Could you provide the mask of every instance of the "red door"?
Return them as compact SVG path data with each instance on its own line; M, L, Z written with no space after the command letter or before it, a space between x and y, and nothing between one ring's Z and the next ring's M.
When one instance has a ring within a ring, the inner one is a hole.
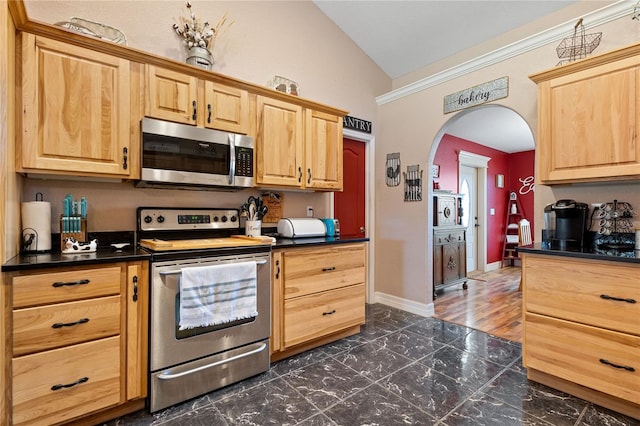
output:
M343 138L343 192L335 192L334 201L334 217L338 219L340 224L340 236L365 236L365 143L345 138Z

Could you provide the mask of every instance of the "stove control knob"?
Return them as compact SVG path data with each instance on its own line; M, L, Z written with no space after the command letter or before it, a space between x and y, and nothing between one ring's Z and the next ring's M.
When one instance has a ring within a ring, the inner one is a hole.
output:
M165 220L164 216L161 215L157 217L157 222L159 223L163 223Z
M227 216L222 216L222 219L221 219L224 224L225 221L226 223L228 219Z
M219 217L218 216L214 216L213 219L214 222L218 222L219 221Z
M230 219L231 221L232 222L236 222L237 220L237 218L234 214L233 217L232 215Z
M151 223L153 219L152 218L152 217L148 215L144 217L144 222L148 224L149 223Z

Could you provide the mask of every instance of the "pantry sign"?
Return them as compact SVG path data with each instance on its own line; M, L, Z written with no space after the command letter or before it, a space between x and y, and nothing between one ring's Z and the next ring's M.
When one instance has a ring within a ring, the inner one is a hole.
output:
M445 114L479 105L499 99L508 97L508 77L504 77L491 81L457 92L444 96L444 112Z

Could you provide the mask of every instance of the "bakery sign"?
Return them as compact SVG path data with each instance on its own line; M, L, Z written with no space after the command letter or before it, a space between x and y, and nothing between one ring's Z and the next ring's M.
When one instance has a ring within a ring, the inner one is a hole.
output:
M504 77L481 84L464 90L444 96L444 112L445 114L479 105L499 99L508 97L508 77Z

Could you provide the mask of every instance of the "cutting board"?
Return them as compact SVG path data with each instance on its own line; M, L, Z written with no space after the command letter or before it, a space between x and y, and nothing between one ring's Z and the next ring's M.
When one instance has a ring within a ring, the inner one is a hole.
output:
M267 236L251 237L240 235L224 238L210 238L200 239L178 240L140 239L140 246L156 251L184 250L191 249L220 248L244 246L267 245L272 245L273 239Z

